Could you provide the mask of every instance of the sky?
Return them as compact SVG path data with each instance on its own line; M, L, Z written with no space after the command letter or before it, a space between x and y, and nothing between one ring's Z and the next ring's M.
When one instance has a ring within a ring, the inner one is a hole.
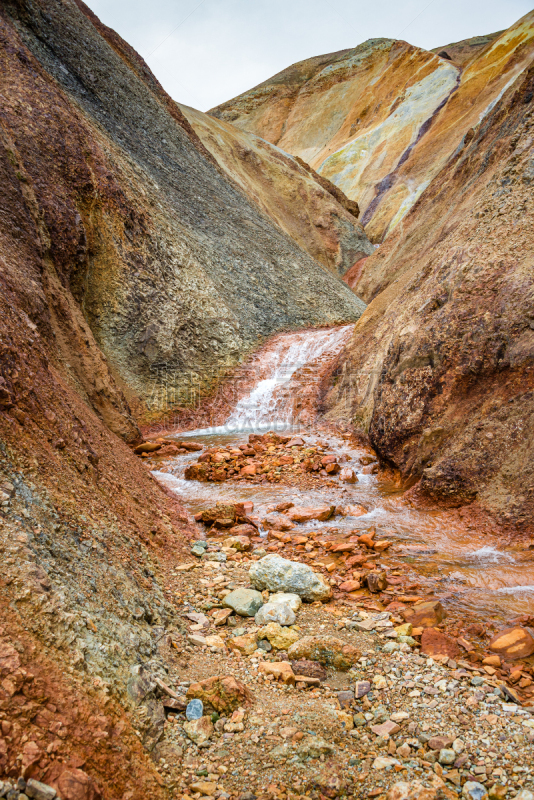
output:
M353 47L370 38L383 37L401 39L427 49L506 28L533 8L531 0L353 0L85 0L104 23L115 30L142 55L164 88L176 101L205 111L249 89L292 64L309 57Z

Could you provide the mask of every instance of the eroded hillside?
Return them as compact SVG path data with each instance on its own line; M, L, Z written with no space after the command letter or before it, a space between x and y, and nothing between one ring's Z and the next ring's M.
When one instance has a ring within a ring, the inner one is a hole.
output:
M495 38L487 37L474 47L474 57L456 62L400 41L374 38L353 49L320 57L296 64L246 93L214 109L210 113L267 139L288 152L301 157L358 203L362 211L362 221L372 241L379 242L397 226L455 151L470 128L477 125L504 91L531 61L534 45L534 11Z
M117 378L139 413L162 394L171 393L176 403L187 401L189 393L206 390L219 370L234 365L264 337L280 329L357 319L363 306L346 287L299 247L230 179L204 147L181 112L115 35L108 34L112 47L87 15L72 2L29 5L22 2L4 4L2 62L4 159L26 200L26 216L31 202L40 223L41 250L49 256L63 293L71 294ZM78 382L86 381L76 355L69 362ZM328 228L334 201L328 194L324 221ZM321 198L314 198L314 215L320 214ZM350 227L343 209L339 208L342 226Z
M534 289L533 126L534 70L532 65L507 91L478 127L470 131L459 149L405 219L374 255L364 261L354 272L351 283L366 299L374 298L355 330L348 358L328 399L332 416L349 416L356 424L366 427L379 451L434 500L459 505L476 502L493 513L496 520L531 530L534 495L531 463L534 431Z

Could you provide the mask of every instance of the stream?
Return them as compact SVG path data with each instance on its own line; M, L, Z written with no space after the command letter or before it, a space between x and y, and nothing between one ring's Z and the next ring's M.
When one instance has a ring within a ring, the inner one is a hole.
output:
M300 400L310 392L322 365L336 356L350 339L354 326L284 334L272 340L254 356L248 369L249 389L238 399L224 426L168 434L167 439L185 440L189 438L206 446L216 445L235 446L247 442L249 433L281 432L298 433L310 444L322 442L336 455L343 456L343 467L352 467L358 474L358 483L346 485L335 478L335 486L328 486L318 479L316 488L303 490L281 484L236 482L204 483L183 479L186 466L198 458L198 453L151 459L154 476L172 490L193 514L219 501L236 502L252 500L255 514L262 519L277 504L288 501L300 506L331 504L338 506L363 504L369 513L359 517L336 516L327 522L312 522L298 526L298 532L330 528L332 538L338 539L350 531L364 532L375 526L378 539L386 538L394 543L381 557L380 562L390 571L400 566L418 588L414 591L433 591L446 606L480 616L505 620L526 613L534 613L534 552L521 543L503 542L501 537L481 533L461 522L457 516L445 510L425 510L413 508L397 485L378 474L372 474L362 463L362 457L369 454L340 435L315 429L299 417Z

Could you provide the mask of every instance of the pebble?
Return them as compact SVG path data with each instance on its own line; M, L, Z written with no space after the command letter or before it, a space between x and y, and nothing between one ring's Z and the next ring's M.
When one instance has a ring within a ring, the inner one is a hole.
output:
M186 718L189 720L193 720L200 719L203 715L204 708L203 703L200 699L192 699L188 704L186 710Z

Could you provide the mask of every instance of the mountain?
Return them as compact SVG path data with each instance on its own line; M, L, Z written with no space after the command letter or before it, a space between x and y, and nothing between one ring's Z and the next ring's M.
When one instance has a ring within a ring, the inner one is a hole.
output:
M457 60L444 58L401 41L389 39L371 39L355 48L297 63L256 87L210 111L212 115L262 137L306 161L320 174L332 181L360 206L366 231L372 241L381 242L401 221L460 145L467 131L477 126L507 88L531 61L534 50L534 12L530 12L506 31L466 43L450 47ZM464 54L466 48L474 54L469 59Z

